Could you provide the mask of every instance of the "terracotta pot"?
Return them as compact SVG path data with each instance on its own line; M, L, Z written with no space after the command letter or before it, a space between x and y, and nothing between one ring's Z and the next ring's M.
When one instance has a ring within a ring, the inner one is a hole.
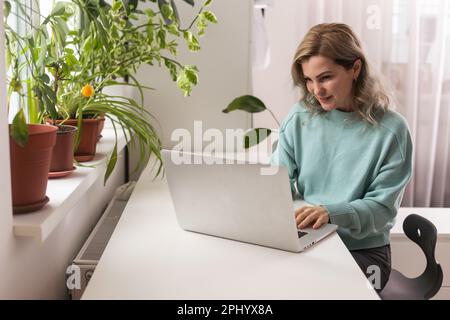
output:
M51 159L52 149L56 142L56 135L57 127L48 125L28 125L29 135L28 142L24 147L20 147L10 136L11 185L12 185L13 210L14 214L36 211L45 205L50 200L46 195L49 168ZM9 130L11 131L11 125Z
M102 135L101 134L104 127L105 121L105 117L104 115L100 115L98 118L100 121L98 129L98 136L97 141L99 141L102 137Z
M79 162L84 162L92 160L95 156L96 152L96 146L98 138L98 127L100 122L105 121L101 119L96 118L94 119L83 119L82 122L81 128L79 128L80 132L80 136L79 143L75 150L75 154L74 158ZM64 121L64 124L73 126L77 126L78 120L76 119L69 119ZM63 122L63 120L48 120L54 124L59 124Z
M51 163L50 168L50 172L70 172L73 170L74 148L74 143L75 135L78 129L77 127L68 125L57 125L58 130L57 132L56 143L53 149Z

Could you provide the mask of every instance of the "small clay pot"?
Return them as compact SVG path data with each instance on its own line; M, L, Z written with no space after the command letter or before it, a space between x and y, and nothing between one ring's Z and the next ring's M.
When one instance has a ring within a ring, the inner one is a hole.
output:
M95 157L96 151L96 147L98 139L99 125L105 119L94 118L92 119L83 119L80 130L80 136L78 145L75 149L75 153L74 157L78 162L82 162L91 161ZM67 120L48 120L53 124L58 124L62 123L66 125L77 126L78 120L76 119L69 119Z
M69 172L73 169L74 147L74 142L76 133L78 129L77 127L69 125L57 125L58 130L57 132L56 143L53 149L51 163L50 168L50 172Z

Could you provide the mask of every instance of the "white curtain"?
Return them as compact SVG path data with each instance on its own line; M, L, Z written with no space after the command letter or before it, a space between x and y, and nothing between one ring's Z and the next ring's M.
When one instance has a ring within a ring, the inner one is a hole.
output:
M297 2L297 19L293 32L303 36L311 26L324 22L343 22L351 26L361 39L373 70L378 72L392 90L396 100L396 108L407 120L411 130L414 146L414 171L412 179L406 190L402 205L418 207L450 207L450 40L450 0L303 0ZM282 4L280 0L274 7Z

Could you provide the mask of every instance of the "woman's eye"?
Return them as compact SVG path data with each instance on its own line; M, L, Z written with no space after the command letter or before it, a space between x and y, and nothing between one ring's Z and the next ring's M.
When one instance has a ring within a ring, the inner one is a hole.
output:
M332 77L329 76L325 76L321 78L320 81L323 82L328 80Z

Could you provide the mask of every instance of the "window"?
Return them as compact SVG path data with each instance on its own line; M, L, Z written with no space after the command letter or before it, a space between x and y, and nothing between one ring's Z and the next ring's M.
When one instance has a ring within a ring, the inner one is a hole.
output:
M25 98L27 88L26 84L20 80L28 78L28 69L23 67L26 63L26 58L18 54L23 48L19 45L11 48L11 52L6 53L13 57L18 57L17 63L14 63L13 59L10 59L11 63L7 69L7 82L9 85L7 89L12 91L11 87L16 85L21 87L20 94L17 92L12 92L9 103L8 123L11 123L20 107L23 104L26 108L27 102ZM25 35L31 28L28 17L31 17L34 9L31 0L20 0L16 1L10 1L11 7L11 12L6 20L9 27L20 35Z
M408 63L409 53L410 38L414 36L412 33L412 25L418 22L416 25L419 29L418 35L419 51L419 58L422 63L430 63L438 58L439 52L437 38L439 32L443 31L447 53L450 49L450 2L446 1L444 5L441 0L418 0L417 5L417 18L413 17L414 11L414 3L409 0L394 0L393 7L392 32L394 39L393 43L391 60L395 63ZM447 6L446 10L447 12L447 26L444 31L439 29L442 18L443 6ZM450 62L446 62L445 77L450 79Z
M30 22L35 26L43 22L44 17L48 16L51 12L55 4L55 0L47 0L43 1L35 0L15 0L10 2L11 6L11 12L7 19L7 23L9 27L20 35L25 35L32 30L33 27ZM25 79L29 78L29 71L27 67L26 58L19 54L22 49L21 45L18 45L10 50L9 55L18 57L17 63L11 63L7 68L7 78L8 84L13 84L7 88L12 91L14 86L16 88L22 87L18 92L12 92L9 104L8 122L11 123L20 107L24 106L27 111L28 103L26 98L27 94L27 84L21 79ZM27 120L29 120L29 115L26 113ZM49 78L52 79L52 75L48 74ZM60 2L71 2L69 1L57 1ZM74 22L74 18L69 24Z

